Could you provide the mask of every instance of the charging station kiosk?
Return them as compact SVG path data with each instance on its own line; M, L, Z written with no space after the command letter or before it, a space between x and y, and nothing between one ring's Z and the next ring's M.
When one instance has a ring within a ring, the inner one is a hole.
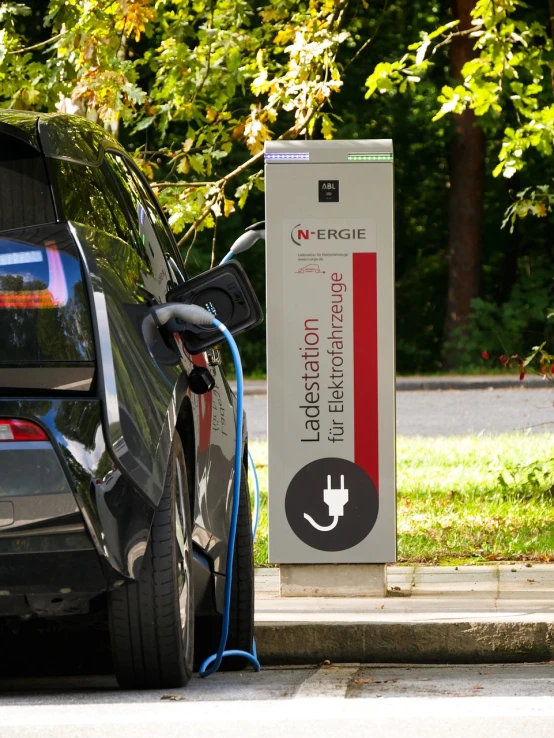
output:
M393 152L391 140L357 140L349 141L277 141L265 143L266 202L269 527L269 561L282 564L382 564L396 561L395 446L395 345L393 229Z

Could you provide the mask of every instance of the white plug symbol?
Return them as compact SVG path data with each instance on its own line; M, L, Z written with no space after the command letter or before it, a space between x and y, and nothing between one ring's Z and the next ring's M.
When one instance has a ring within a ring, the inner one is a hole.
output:
M344 516L344 507L349 498L348 491L344 486L344 474L340 478L341 488L333 489L331 485L331 476L327 475L327 487L323 493L323 498L329 509L329 516L333 518L332 523L326 526L321 526L308 514L304 512L304 518L315 528L320 531L325 532L329 531L335 528L338 523L339 517Z

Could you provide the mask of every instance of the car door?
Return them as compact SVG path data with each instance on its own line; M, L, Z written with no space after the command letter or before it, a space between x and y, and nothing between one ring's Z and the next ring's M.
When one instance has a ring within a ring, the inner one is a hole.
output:
M165 345L161 337L154 356L147 348L141 332L142 322L151 305L164 300L170 281L168 268L163 255L154 242L149 249L140 240L123 206L121 197L106 163L93 166L65 160L51 160L50 171L63 219L69 221L86 266L93 292L96 339L99 360L97 382L103 399L107 438L113 454L141 491L156 505L159 500L163 487L174 425L169 422L168 409L184 396L186 379L176 353Z
M207 366L215 380L214 390L202 395L188 394L194 410L196 449L196 469L197 495L194 507L194 539L206 549L206 544L214 559L216 570L221 571L224 566L230 509L230 489L234 456L235 418L234 398L222 372L219 360L219 351L215 350L192 357L186 353L179 338L175 336L187 374L193 369L193 365ZM153 250L152 259L157 266L154 273L158 275L152 284L144 279L144 287L159 302L164 302L167 289L185 278L185 270L177 247L157 201L132 161L119 152L106 152L105 159L120 187L125 189L125 197L141 242L148 251ZM168 273L163 273L162 256Z

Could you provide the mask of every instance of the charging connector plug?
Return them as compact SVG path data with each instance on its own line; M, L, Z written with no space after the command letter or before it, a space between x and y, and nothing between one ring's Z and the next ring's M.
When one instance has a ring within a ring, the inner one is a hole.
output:
M323 495L324 501L327 505L329 509L329 517L342 517L344 514L344 507L349 500L348 489L344 489L344 475L341 475L340 482L340 488L332 488L330 474L327 477L327 487L324 491Z
M344 508L349 499L348 490L344 486L344 475L341 475L340 484L340 488L332 488L331 475L327 475L327 486L323 493L323 498L329 509L329 516L334 519L329 525L323 526L319 524L308 514L304 512L304 518L316 529L323 532L327 532L334 529L337 525L340 517L344 516Z

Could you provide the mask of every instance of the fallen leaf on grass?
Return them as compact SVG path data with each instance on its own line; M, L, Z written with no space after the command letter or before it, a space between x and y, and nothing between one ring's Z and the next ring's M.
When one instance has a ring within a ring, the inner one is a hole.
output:
M179 701L183 699L182 696L174 694L164 694L159 698L162 700Z

